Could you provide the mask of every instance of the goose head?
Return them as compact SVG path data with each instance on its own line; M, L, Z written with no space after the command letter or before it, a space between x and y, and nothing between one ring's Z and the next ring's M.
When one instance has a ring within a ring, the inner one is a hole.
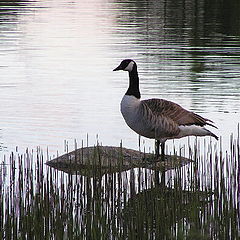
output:
M129 59L126 59L122 61L118 67L113 70L114 71L122 70L125 71L131 72L134 68L135 66L136 68L136 64L133 60Z

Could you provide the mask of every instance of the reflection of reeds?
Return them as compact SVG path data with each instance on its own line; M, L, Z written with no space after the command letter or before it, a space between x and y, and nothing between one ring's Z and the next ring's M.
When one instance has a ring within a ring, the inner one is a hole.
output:
M240 233L239 211L239 179L240 175L239 162L239 138L235 139L231 137L229 152L223 152L210 144L204 143L203 149L196 143L193 149L189 151L194 163L163 172L143 167L135 167L126 171L115 171L101 175L96 170L92 177L68 174L45 166L43 153L38 149L37 153L27 150L25 154L16 156L13 153L10 157L10 166L2 164L0 168L0 228L0 239L237 239ZM95 164L101 164L100 148L96 147L94 153ZM123 160L120 147L118 158L120 167ZM90 164L89 169L94 168L94 164Z

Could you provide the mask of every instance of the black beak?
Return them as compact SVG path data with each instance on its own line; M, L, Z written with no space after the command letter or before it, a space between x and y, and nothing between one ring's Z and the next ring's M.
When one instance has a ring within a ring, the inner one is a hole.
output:
M121 65L120 64L117 68L113 69L113 71L123 70L122 69Z

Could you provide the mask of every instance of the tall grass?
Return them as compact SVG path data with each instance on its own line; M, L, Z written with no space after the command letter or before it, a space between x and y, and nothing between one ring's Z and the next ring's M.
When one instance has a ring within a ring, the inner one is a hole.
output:
M235 139L231 137L229 150L225 152L211 143L205 143L202 147L196 142L195 147L186 146L194 163L165 172L154 171L153 169L137 168L122 172L118 172L110 174L106 173L101 177L97 172L92 178L79 175L68 174L46 166L43 152L38 148L36 152L27 150L25 154L20 155L10 154L10 165L1 164L0 171L0 239L239 239L240 233L239 199L240 189L239 138ZM98 163L101 159L101 154L96 146L96 151L93 157L97 160L92 162ZM121 154L118 154L119 161L122 161ZM89 165L89 168L94 168L94 165Z

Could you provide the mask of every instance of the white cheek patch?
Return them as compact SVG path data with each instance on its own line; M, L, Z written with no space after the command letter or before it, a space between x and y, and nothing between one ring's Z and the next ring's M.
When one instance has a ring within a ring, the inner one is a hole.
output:
M132 60L124 70L124 71L128 71L131 72L133 68L134 64L134 63Z

